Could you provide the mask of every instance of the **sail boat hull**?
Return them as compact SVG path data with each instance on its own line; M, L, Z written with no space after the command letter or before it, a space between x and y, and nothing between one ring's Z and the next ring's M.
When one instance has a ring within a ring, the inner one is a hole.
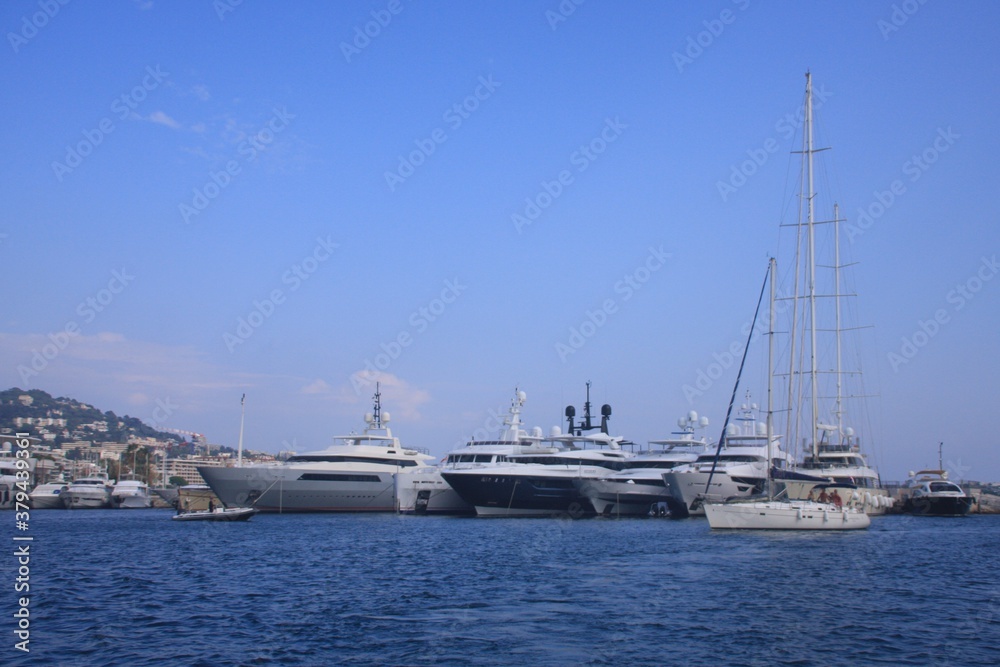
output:
M784 530L855 530L868 528L871 520L864 511L850 507L839 508L825 503L786 501L761 501L744 503L706 503L704 508L709 524L713 529Z

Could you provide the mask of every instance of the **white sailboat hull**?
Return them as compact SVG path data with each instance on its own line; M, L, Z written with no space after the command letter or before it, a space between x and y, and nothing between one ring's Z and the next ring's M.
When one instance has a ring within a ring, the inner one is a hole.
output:
M829 504L804 501L760 501L741 503L705 503L704 510L710 526L715 529L800 530L848 530L867 529L870 524L870 518L864 511L849 507L838 508Z

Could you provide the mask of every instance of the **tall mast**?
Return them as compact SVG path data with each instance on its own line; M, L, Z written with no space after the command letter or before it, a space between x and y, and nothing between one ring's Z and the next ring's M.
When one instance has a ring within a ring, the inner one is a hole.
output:
M810 326L810 380L811 402L811 431L813 455L818 456L818 404L816 320L815 252L814 211L813 139L812 96L811 73L807 71L805 126L808 188L807 193L808 262L807 268L809 275L808 281Z
M772 400L774 341L775 297L776 299L775 275L776 260L772 257L769 262L770 298L768 338L768 359L766 428L767 448L768 491L769 497L773 497L773 485L771 469L772 469L774 456L772 448L773 438L773 404Z
M835 412L837 420L838 436L842 441L844 436L843 417L842 389L841 318L840 271L839 218L839 206L834 203L834 233L835 259L834 263L835 291L834 297L835 303L836 322L835 326L836 334L836 403Z
M238 447L238 467L242 467L243 442L245 409L245 392L241 398L241 420Z

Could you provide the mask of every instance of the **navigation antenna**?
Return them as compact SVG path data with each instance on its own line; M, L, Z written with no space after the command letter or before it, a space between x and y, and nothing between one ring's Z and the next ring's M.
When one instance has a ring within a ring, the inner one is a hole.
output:
M376 386L376 391L373 397L374 401L374 405L372 422L372 426L377 429L381 427L380 389L380 385L377 381Z

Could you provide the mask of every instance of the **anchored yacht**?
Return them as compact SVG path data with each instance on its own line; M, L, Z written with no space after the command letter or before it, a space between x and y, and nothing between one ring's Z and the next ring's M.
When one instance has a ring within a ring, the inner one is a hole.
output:
M557 448L547 448L542 445L541 429L536 427L531 434L522 429L521 410L526 400L525 392L516 390L501 432L496 440L471 440L464 446L448 453L441 466L414 468L398 474L395 479L398 511L407 514L475 514L475 507L464 500L444 479L441 472L453 470L479 470L507 463L509 455L534 452L556 452Z
M612 408L608 405L601 406L601 425L594 425L591 419L588 381L584 415L578 424L574 422L576 412L574 406L568 406L565 411L570 433L564 435L558 427L554 427L548 439L560 448L554 451L533 451L507 455L507 463L476 469L453 469L441 471L443 478L464 500L474 506L478 516L526 517L533 516L591 516L595 514L594 506L578 489L576 482L581 479L595 479L607 475L609 470L621 470L633 455L621 450L622 438L610 436L607 430ZM599 428L599 433L585 433Z
M95 475L74 480L59 496L64 506L68 509L101 508L107 508L111 506L111 493L115 482L110 481L106 472L101 472Z
M672 433L676 438L650 441L648 450L642 451L626 462L622 470L596 479L580 478L575 481L578 489L590 502L598 514L616 516L640 516L666 514L666 503L672 498L663 478L664 471L696 461L700 455L707 453L709 445L704 437L695 439L695 429L708 427L707 417L700 417L692 410L688 415L677 420L680 431Z
M198 467L199 474L227 507L251 505L264 512L393 512L397 508L394 477L399 473L428 466L433 457L418 450L403 447L387 426L391 416L380 408L380 392L376 389L373 412L365 415L366 426L363 433L335 436L335 441L342 442L324 450L292 456L283 463L255 465L240 467Z

